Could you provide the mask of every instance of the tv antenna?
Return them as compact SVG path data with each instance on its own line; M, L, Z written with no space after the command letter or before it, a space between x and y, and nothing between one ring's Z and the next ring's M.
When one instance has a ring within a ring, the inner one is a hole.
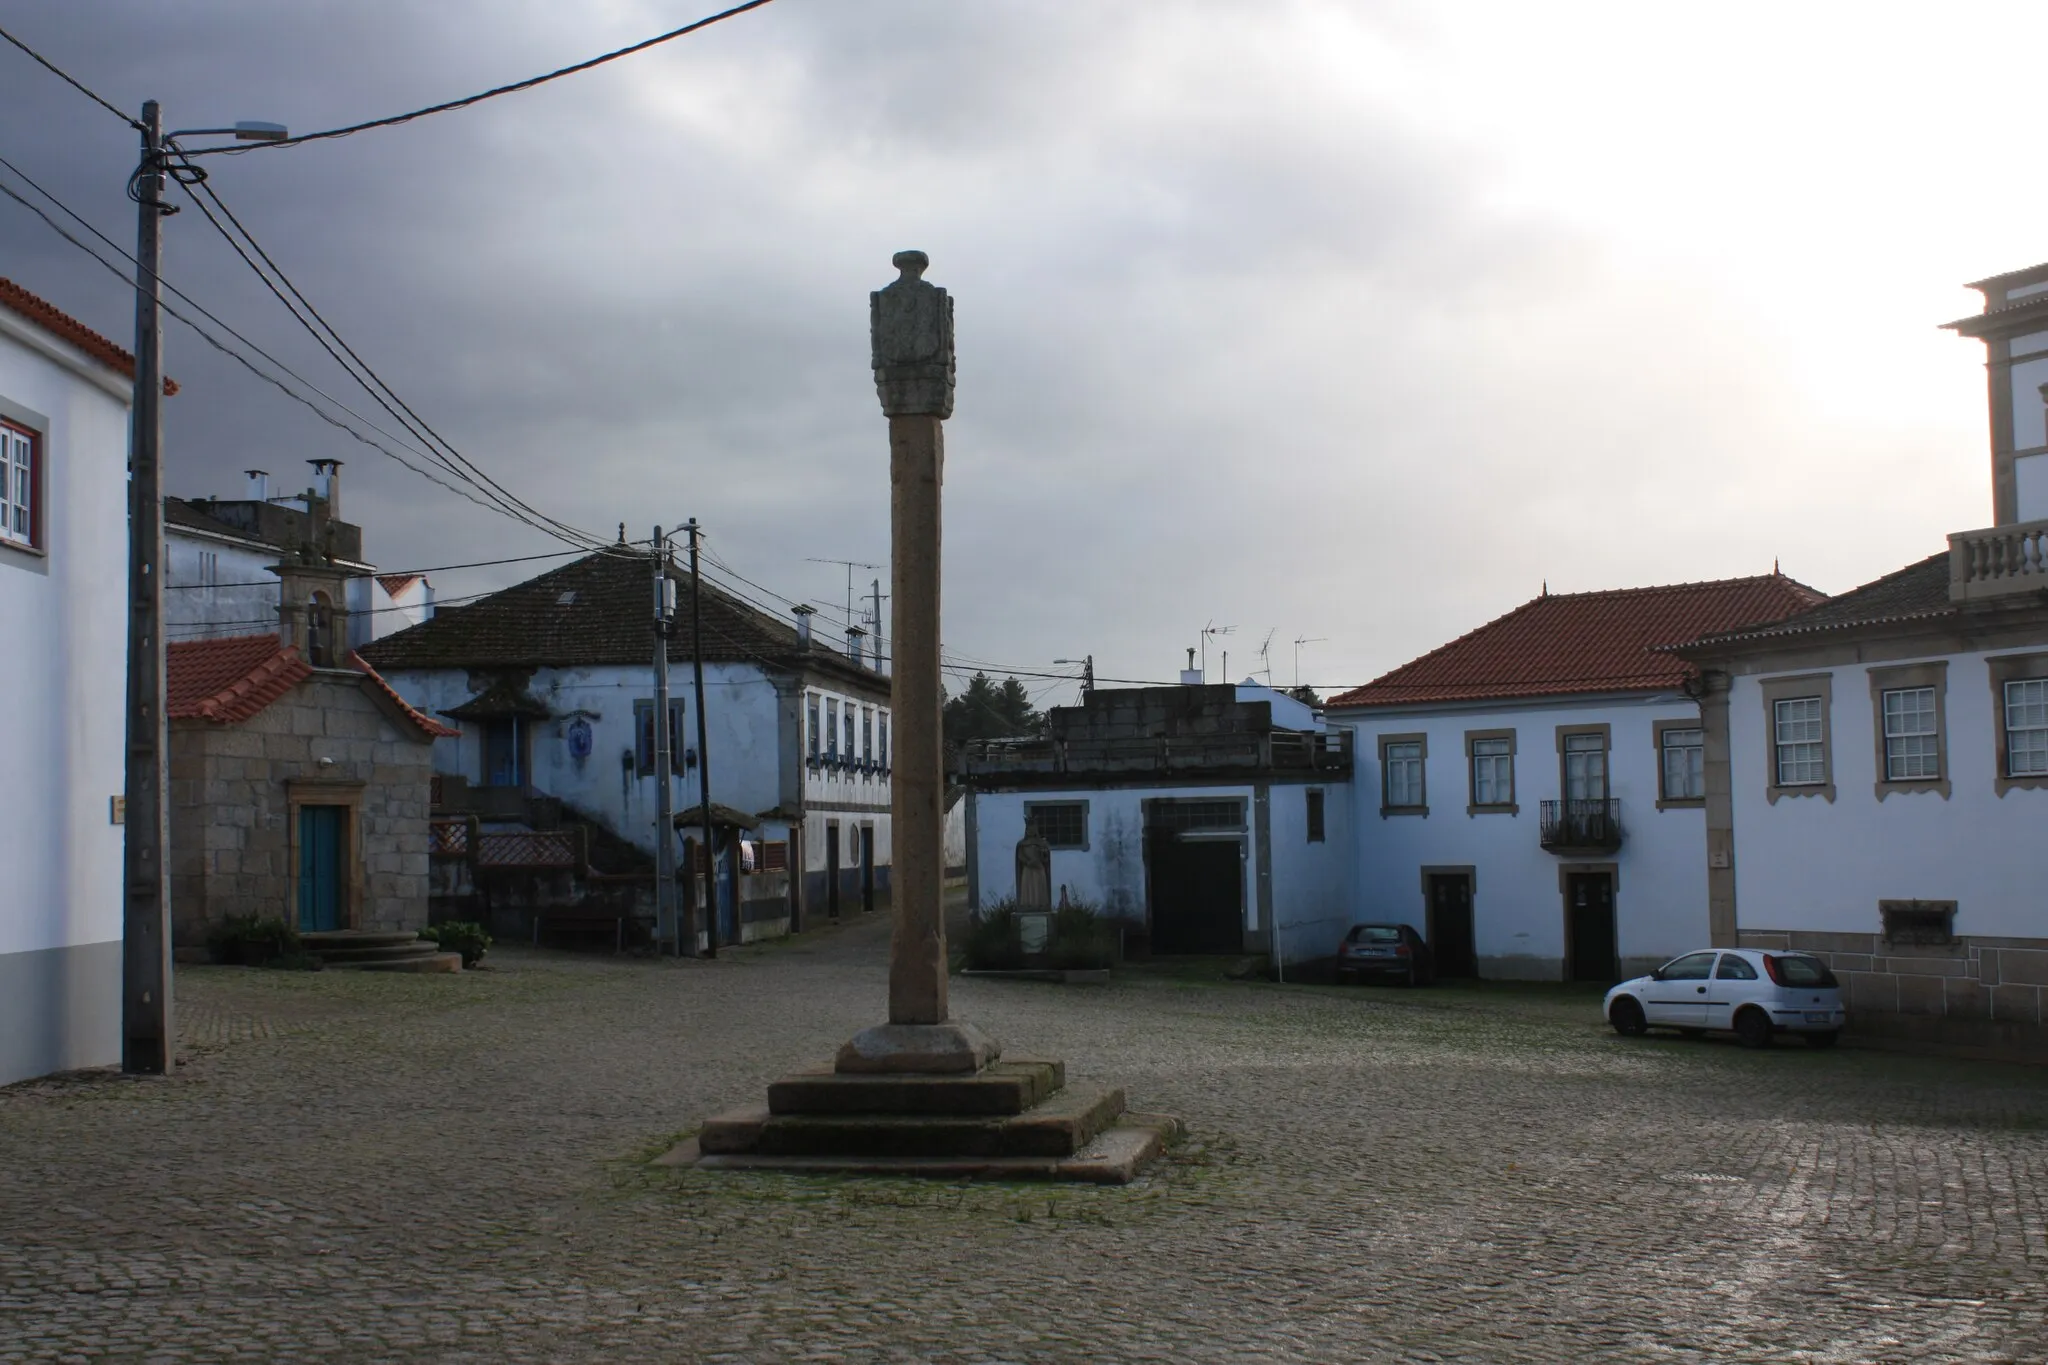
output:
M1212 621L1201 630L1201 655L1203 678L1206 683L1206 650L1211 637L1220 637L1233 634L1235 626L1216 626ZM1227 674L1227 652L1224 661L1224 669Z
M856 623L853 611L853 573L855 569L879 570L883 565L841 559L810 557L805 562L816 562L843 566L846 570L846 599L844 611L844 620L849 627Z
M1258 651L1262 664L1262 670L1268 687L1272 687L1272 681L1269 654L1270 646L1274 636L1277 632L1277 628L1270 627Z
M1301 647L1308 644L1327 642L1327 637L1298 637L1293 641L1294 651L1294 686L1298 688L1300 684L1300 678L1299 659Z

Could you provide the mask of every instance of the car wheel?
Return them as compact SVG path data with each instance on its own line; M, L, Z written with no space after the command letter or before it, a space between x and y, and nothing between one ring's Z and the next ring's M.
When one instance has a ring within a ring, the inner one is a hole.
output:
M1804 1035L1806 1043L1809 1047L1817 1049L1825 1049L1834 1047L1839 1042L1839 1033L1835 1031L1812 1032Z
M1610 1022L1617 1033L1624 1036L1643 1036L1647 1031L1647 1019L1639 1003L1630 997L1623 997L1615 1002L1610 1011Z
M1769 1047L1773 1038L1773 1029L1768 1017L1762 1010L1752 1007L1739 1013L1733 1021L1734 1031L1739 1042L1744 1048L1759 1049Z

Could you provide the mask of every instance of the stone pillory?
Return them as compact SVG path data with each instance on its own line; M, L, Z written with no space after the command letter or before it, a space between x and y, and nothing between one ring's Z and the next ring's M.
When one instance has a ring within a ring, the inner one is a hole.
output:
M949 963L944 926L943 789L940 662L942 423L952 412L954 387L952 300L921 277L929 259L920 251L894 255L900 278L871 295L871 359L878 395L889 425L895 652L890 694L897 728L892 791L893 905L887 1022L862 1030L840 1048L832 1069L797 1074L771 1085L767 1104L720 1115L663 1162L793 1170L868 1171L947 1176L983 1174L1030 1175L1113 1182L1128 1180L1178 1129L1174 1119L1127 1114L1121 1088L1066 1087L1063 1064L1001 1057L1000 1048L971 1024L949 1017Z

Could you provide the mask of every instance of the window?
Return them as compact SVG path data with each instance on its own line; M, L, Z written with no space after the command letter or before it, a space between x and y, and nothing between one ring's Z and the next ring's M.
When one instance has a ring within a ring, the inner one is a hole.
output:
M1025 810L1027 826L1034 829L1054 849L1087 849L1087 802L1035 802L1026 804Z
M1663 979L1669 981L1682 981L1705 980L1710 978L1717 954L1709 951L1688 954L1669 962L1661 969Z
M839 729L839 720L840 702L835 698L826 701L826 741L828 761L836 764L840 756Z
M1660 796L1665 801L1704 800L1704 757L1703 730L1699 728L1666 728L1660 732Z
M638 776L648 776L657 772L655 721L656 711L654 699L643 698L634 700L635 742L635 769ZM676 775L685 772L684 751L684 702L670 699L670 771Z
M1766 748L1767 799L1773 804L1786 797L1819 797L1832 803L1836 795L1831 745L1832 674L1818 673L1760 680L1759 693L1763 705L1762 730ZM1881 748L1876 772L1879 776L1880 797L1886 789L1881 777L1882 707L1876 692L1877 673L1872 672L1873 731ZM1897 687L1903 682L1925 683L1925 677L1891 675L1886 685Z
M1229 831L1243 830L1245 826L1244 806L1242 800L1192 800L1164 798L1147 801L1145 823L1148 832Z
M816 694L809 694L807 698L807 752L812 763L816 763L820 756L821 737L820 732L820 702Z
M2005 682L2003 687L2004 719L2006 734L2004 774L2009 777L2048 776L2048 678Z
M1886 942L1896 945L1940 946L1954 943L1953 923L1957 904L1952 901L1902 900L1880 900L1879 907Z
M315 592L309 600L306 610L306 662L316 668L330 668L335 666L335 648L332 604L325 593Z
M1607 765L1608 736L1603 730L1567 733L1562 736L1563 748L1565 798L1570 801L1605 801L1608 794Z
M220 581L218 568L219 558L218 553L213 551L200 551L199 556L199 576L200 584L205 587L216 587Z
M879 714L878 725L878 761L881 768L885 773L889 771L890 762L889 749L889 714L885 711Z
M870 708L862 708L862 759L865 764L872 766L874 755L874 711Z
M1825 746L1823 736L1823 703L1820 697L1798 697L1776 701L1773 708L1775 781L1779 787L1823 785L1827 779Z
M1734 953L1723 953L1715 973L1715 978L1721 980L1758 980L1758 974L1754 966L1745 959Z
M844 752L846 761L850 766L856 758L855 738L856 729L855 708L850 701L844 708Z
M1884 779L1891 782L1940 779L1941 769L1935 688L1930 686L1882 691L1881 702L1884 743Z
M1380 753L1382 769L1382 813L1426 813L1426 741L1421 735L1389 735L1380 737Z
M1325 842L1326 838L1325 817L1325 792L1319 789L1308 789L1305 794L1306 810L1307 841L1312 843Z
M1471 806L1495 809L1514 805L1514 744L1511 737L1493 736L1486 737L1470 736L1468 742L1471 770Z
M41 548L41 509L39 505L41 438L31 429L0 421L0 542L33 549Z

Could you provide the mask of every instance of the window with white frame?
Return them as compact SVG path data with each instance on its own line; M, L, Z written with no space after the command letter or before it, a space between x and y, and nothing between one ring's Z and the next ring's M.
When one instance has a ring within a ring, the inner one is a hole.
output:
M1703 730L1698 728L1667 728L1660 733L1661 795L1666 801L1704 799L1704 759Z
M1607 755L1608 741L1605 731L1573 733L1564 736L1564 761L1565 797L1571 801L1605 801L1608 795Z
M1383 805L1390 809L1415 809L1425 806L1423 747L1419 740L1385 743L1383 750Z
M874 712L872 708L862 708L862 761L872 767L874 756Z
M1506 806L1514 804L1514 746L1512 740L1505 738L1476 738L1471 740L1472 786L1471 804L1475 806Z
M1937 707L1935 689L1929 686L1882 691L1885 781L1938 780L1941 774Z
M807 750L809 758L814 762L819 758L821 741L820 728L820 700L816 694L807 694Z
M1773 733L1776 785L1783 787L1821 785L1827 782L1823 704L1819 696L1778 699L1773 705Z
M199 576L201 585L207 587L217 586L219 582L219 554L214 551L200 551L199 556Z
M2004 686L2007 776L2048 776L2048 678L2007 681Z
M878 723L878 762L885 772L889 769L890 761L890 720L888 712L884 711L879 714Z
M840 702L835 698L828 698L826 702L826 750L828 759L836 762L840 756L839 731L839 720Z
M844 708L844 750L847 762L851 764L855 759L857 752L855 745L856 729L855 706L849 701Z
M10 423L0 422L0 542L28 548L40 548L41 509L38 505L40 438L34 432Z

